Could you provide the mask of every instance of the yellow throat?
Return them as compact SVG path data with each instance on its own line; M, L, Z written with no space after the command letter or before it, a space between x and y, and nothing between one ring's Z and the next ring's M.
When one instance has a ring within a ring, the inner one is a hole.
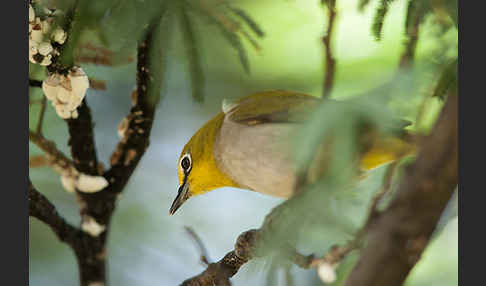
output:
M221 112L209 121L198 130L188 142L185 146L181 154L179 162L185 154L190 154L193 161L189 176L187 180L191 189L189 189L191 195L198 195L219 188L227 186L230 187L239 187L239 185L237 184L226 175L219 170L213 153L214 143L216 138L223 123L225 113ZM184 178L184 172L179 163L178 173L180 186L183 184Z

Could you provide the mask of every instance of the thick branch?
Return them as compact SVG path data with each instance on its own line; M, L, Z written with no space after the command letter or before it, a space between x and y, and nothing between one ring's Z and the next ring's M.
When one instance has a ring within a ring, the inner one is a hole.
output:
M29 212L29 216L35 217L49 226L61 241L71 244L73 243L80 232L80 230L66 222L58 213L56 209L52 203L44 196L36 190L29 178L28 192Z
M431 134L423 141L415 163L407 167L399 185L395 198L388 208L376 217L370 226L370 230L367 236L368 244L362 251L360 260L348 278L346 285L371 285L375 286L386 285L401 285L412 268L417 262L428 243L439 219L448 202L457 186L458 180L458 113L457 108L458 97L455 93L451 93Z
M93 126L90 110L85 99L83 102L77 109L79 116L75 119L70 119L66 120L68 127L70 138L68 144L71 148L71 153L76 169L81 172L91 175L98 175L97 166L97 158L95 146Z

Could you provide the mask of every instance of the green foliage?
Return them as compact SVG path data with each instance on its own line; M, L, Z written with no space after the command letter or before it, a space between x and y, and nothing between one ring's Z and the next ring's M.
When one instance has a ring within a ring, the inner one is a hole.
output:
M259 25L243 10L242 9L230 7L231 11L241 18L257 35L257 36L262 37L265 35L263 31Z
M199 0L191 1L168 0L162 1L157 0L135 1L123 0L89 1L82 1L70 0L59 3L58 9L66 12L67 17L59 17L60 24L70 30L68 40L63 49L61 62L67 66L72 66L76 55L84 44L88 43L100 45L115 52L113 64L123 63L134 56L138 40L144 35L144 30L155 17L164 14L165 18L161 23L160 31L163 35L158 38L160 48L167 48L171 40L170 32L177 24L181 29L188 56L193 98L197 101L203 101L204 79L197 30L193 28L199 17L217 27L228 45L235 49L244 70L249 74L250 68L248 56L242 41L241 37L245 38L252 44L255 49L259 49L258 39L264 36L263 30L244 10L231 6L224 1ZM256 38L246 31L246 26L256 35ZM164 57L160 57L163 66L166 61ZM74 20L68 15L76 15ZM76 13L72 14L75 7Z
M431 12L431 6L429 1L423 1L409 0L406 14L405 29L407 35L409 36L413 34L417 28L423 21L427 13Z
M389 5L396 0L380 0L380 2L376 10L372 26L372 33L377 41L381 40L384 21L389 9Z
M234 8L224 3L218 6L210 6L208 1L200 0L202 1L186 1L191 9L209 23L216 26L219 30L221 34L229 45L236 50L241 63L246 73L250 73L250 68L247 53L242 43L241 36L245 37L256 49L260 49L257 42L249 33L245 31L241 23L235 17L239 17L259 38L263 37L264 33L257 23L249 17L247 13L240 9Z
M456 59L450 63L444 68L434 91L433 96L436 97L443 99L446 95L446 93L452 89L457 89L458 78L457 77L458 60Z
M358 8L359 9L357 10L362 12L368 5L370 1L371 0L359 0Z
M191 80L192 95L195 100L201 102L204 98L203 92L204 84L204 74L202 69L200 56L200 52L198 48L196 35L192 25L190 17L187 10L181 5L180 14L180 23L183 34L185 46L186 48L189 61L189 68L190 72Z

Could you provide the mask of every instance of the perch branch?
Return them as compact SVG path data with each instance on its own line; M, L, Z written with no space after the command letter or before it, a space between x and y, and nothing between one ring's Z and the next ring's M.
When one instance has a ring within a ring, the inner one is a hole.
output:
M255 242L258 232L257 230L250 230L239 235L233 251L228 252L220 261L208 265L205 271L200 274L185 281L180 285L184 286L220 285L231 285L229 279L238 272L241 266L251 259L250 255L255 244Z
M361 253L360 259L347 280L345 285L371 285L375 286L388 285L401 285L414 265L418 262L423 251L427 245L439 219L458 183L458 113L457 109L458 96L451 92L434 128L426 140L421 141L418 155L416 161L411 165L407 167L396 192L396 196L387 209L375 217L366 236L368 243Z

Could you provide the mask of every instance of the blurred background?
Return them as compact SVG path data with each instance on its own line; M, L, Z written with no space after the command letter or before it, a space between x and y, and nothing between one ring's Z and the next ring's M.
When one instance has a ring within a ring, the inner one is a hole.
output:
M164 50L165 67L162 97L158 106L149 148L124 191L114 214L108 245L108 274L110 285L176 285L205 269L199 260L199 251L183 226L189 226L199 235L207 249L211 260L216 261L232 249L237 236L243 231L260 226L266 214L283 200L248 191L223 188L189 200L173 217L167 213L178 189L177 164L179 155L185 143L202 124L220 111L222 98L236 98L257 91L272 89L288 89L320 96L322 89L324 62L321 38L326 28L327 14L320 1L298 0L237 0L230 4L246 11L259 25L266 35L258 41L261 49L257 50L244 41L251 73L246 73L235 50L228 45L213 26L202 23L196 27L204 77L204 104L192 99L187 55L181 31L175 24L166 35L170 40ZM383 28L381 41L376 41L371 32L376 2L359 13L357 0L337 0L338 13L333 40L333 50L337 63L336 78L332 97L338 99L359 95L388 81L395 73L403 48L406 1L395 1L390 7ZM106 91L88 90L86 98L92 111L99 160L109 167L109 157L118 142L117 125L130 109L130 94L135 86L135 62L108 67L87 64L82 66L89 76L107 82ZM457 30L442 32L430 18L422 26L412 78L405 86L390 91L398 94L387 105L397 116L414 121L425 94L430 93L438 76L438 66L457 55ZM78 285L78 270L74 255L67 245L60 243L49 228L35 219L29 217L29 285ZM431 243L407 280L406 285L458 285L458 248L457 201L456 197L451 202ZM346 196L337 196L331 205L335 217L329 219L326 234L318 236L320 243L303 246L303 252L323 254L330 245L350 239L349 232L358 228L366 213L370 198L378 189L385 168L378 168ZM58 210L71 224L79 225L80 219L74 195L63 190L58 175L48 167L29 169L32 183L57 206ZM234 285L268 285L271 281L285 286L283 269L263 259L255 259L246 264L232 279ZM105 31L112 49L123 55L136 40L137 33L131 34L136 21L129 17L116 21L107 16ZM69 154L67 126L56 114L52 107L48 106L44 126L44 137L54 140L60 149ZM303 270L293 265L290 269L295 285L322 285L314 270ZM438 99L429 99L423 129L431 125L441 103ZM130 3L144 1L115 1L118 6L112 13L142 12L130 9ZM39 106L31 106L29 118L31 127L36 125ZM343 277L352 261L352 257L338 268L339 277ZM29 155L42 154L33 144L29 144ZM40 90L31 89L32 96L41 97ZM33 68L33 73L43 74Z

